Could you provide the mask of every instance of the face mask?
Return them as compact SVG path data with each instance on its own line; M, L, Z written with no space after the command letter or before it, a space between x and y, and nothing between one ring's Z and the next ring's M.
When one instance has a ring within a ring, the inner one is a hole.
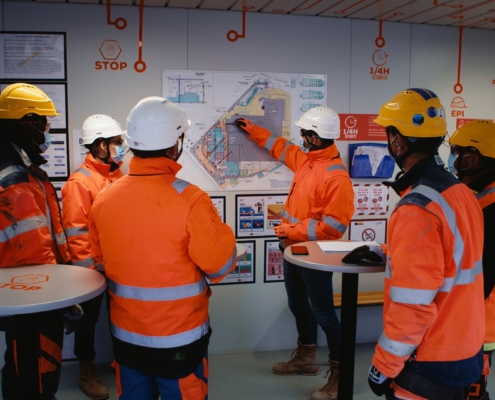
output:
M457 174L457 170L455 169L454 165L459 155L460 154L449 154L448 161L448 168L451 173L455 175Z
M45 141L43 144L39 145L40 149L41 149L42 153L45 153L48 148L50 147L51 141L51 137L49 132L48 131L45 135Z
M310 150L304 146L304 139L301 135L299 138L299 140L298 144L301 149L304 153L306 153Z
M116 154L113 156L111 156L112 160L117 164L122 161L126 153L127 153L125 144L120 146L113 146Z

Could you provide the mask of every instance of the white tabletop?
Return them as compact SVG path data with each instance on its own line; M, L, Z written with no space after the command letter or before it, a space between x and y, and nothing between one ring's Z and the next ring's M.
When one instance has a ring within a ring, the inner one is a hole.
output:
M309 241L296 244L308 247L307 248L310 255L293 255L290 246L284 251L284 258L291 263L300 266L316 270L337 272L344 273L373 273L385 271L385 265L361 264L346 264L342 262L342 258L349 252L323 252L317 242L318 241Z
M69 265L47 264L46 265L24 266L0 268L0 316L34 313L67 307L94 298L105 290L106 284L104 276L97 271L81 267Z
M237 259L238 260L239 260L245 257L247 253L247 249L242 244L236 243Z

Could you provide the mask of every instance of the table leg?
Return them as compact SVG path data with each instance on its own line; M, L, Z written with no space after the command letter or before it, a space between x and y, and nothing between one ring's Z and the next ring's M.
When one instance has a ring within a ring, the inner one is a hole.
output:
M355 351L356 332L357 310L358 284L359 275L356 273L342 273L342 295L341 318L341 347L339 377L338 400L352 400L353 394Z
M39 345L39 336L37 333L35 321L35 314L21 314L15 316L16 322L16 345L20 394L20 399L31 399L35 400L40 398L39 366L38 365Z

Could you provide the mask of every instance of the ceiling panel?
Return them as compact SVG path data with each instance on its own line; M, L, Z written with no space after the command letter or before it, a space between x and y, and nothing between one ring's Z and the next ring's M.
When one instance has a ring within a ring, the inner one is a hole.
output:
M378 0L345 0L336 2L329 8L318 14L322 16L341 17L347 17L351 14L364 8L376 2Z
M236 0L203 0L200 4L199 8L202 9L212 9L223 10L227 10L237 2Z
M369 19L376 19L387 20L394 16L403 15L403 12L397 10L401 7L416 2L415 0L385 0L378 2L376 2L361 9L351 13L348 16L352 18Z
M273 0L264 6L261 10L263 12L284 13L289 13L293 9L299 6L304 3L304 1L298 0Z
M461 0L459 1L455 1L436 4L437 1L431 2L434 3L433 8L425 9L410 17L401 20L402 22L423 23L444 24L439 21L448 15L455 14L471 9L478 9L480 5L486 4L488 0ZM447 19L445 25L449 25L452 21L452 19ZM488 4L493 3L494 0L489 0Z
M201 0L162 0L163 3L168 3L167 5L168 7L177 8L196 8L201 2ZM151 5L147 3L151 0L145 0L144 6L145 5Z
M426 22L437 24L446 25L457 25L462 26L466 25L469 26L469 21L472 23L478 22L473 19L482 20L490 13L495 9L495 0L492 0L490 3L482 5L481 4L475 7L467 9L460 9L446 16L432 20Z
M230 10L235 11L241 11L246 8L249 11L257 11L268 3L267 2L266 0L238 0L231 8L230 6Z
M466 28L495 29L495 0L110 0L110 5L120 5L139 6L143 1L145 6L154 7L234 11L238 12L245 9L249 12L257 12L293 15L308 15L324 17L338 17L428 24L458 26L462 26ZM16 0L23 1L27 4L36 2L81 3L106 5L108 0Z

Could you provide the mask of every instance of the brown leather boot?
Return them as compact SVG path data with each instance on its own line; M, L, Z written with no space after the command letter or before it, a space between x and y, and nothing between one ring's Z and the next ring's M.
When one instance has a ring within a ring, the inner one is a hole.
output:
M297 374L310 375L317 375L319 372L319 367L316 363L316 345L304 345L298 341L298 348L292 353L291 358L288 362L280 362L273 365L272 370L275 374L288 376Z
M79 387L83 393L90 398L94 400L104 400L109 398L109 393L107 388L96 378L96 374L94 361L80 362L80 374Z
M338 391L339 369L339 362L329 360L330 368L325 374L323 378L328 378L328 382L319 390L312 394L310 400L337 400Z

